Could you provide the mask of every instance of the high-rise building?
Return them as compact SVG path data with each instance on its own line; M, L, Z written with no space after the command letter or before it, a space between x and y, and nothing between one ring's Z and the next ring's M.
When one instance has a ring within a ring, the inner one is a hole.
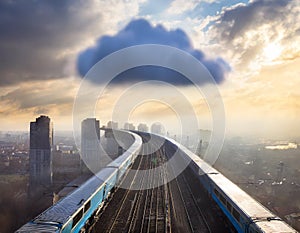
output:
M124 125L124 129L127 130L135 130L135 126L131 123L126 122Z
M148 126L146 124L142 123L141 122L138 126L138 131L147 132L148 132Z
M197 132L199 132L199 138L201 142L200 148L201 146L201 151L199 151L199 154L201 154L201 156L204 156L208 147L209 143L212 133L213 132L209 130L205 130L201 129ZM199 148L199 145L198 146Z
M151 132L157 134L164 134L163 130L164 131L163 127L161 123L153 123L151 126Z
M100 143L100 124L99 120L96 120L96 118L88 118L84 120L83 119L81 126L81 158L85 163L91 170L98 169L100 161L101 148ZM83 170L84 172L85 170L85 166L82 166Z
M107 123L107 128L114 129L118 129L118 122L110 121Z
M53 128L51 120L48 116L41 116L38 118L36 118L36 121L30 123L30 183L31 186L44 185L44 186L51 185L52 181L52 154L51 152L53 144Z
M201 139L203 143L208 143L210 139L212 132L213 131L200 129L199 132L200 136L200 140Z

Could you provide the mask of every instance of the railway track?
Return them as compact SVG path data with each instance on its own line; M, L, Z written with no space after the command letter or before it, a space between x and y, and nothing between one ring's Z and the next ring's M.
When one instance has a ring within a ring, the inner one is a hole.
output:
M186 184L187 189L184 190L188 191L188 196L189 194L192 201L192 208L194 208L195 207L199 215L197 216L201 217L201 219L203 223L203 228L206 228L209 233L211 233L212 232L210 227L207 221L205 215L204 217L203 211L202 211L196 198L192 191L191 187L184 174L182 176L183 183Z
M152 163L150 174L152 187L156 187L149 190L147 190L148 194L147 196L149 201L148 205L149 207L147 208L145 213L146 213L148 208L150 210L149 211L147 215L143 217L146 221L146 224L147 228L145 227L142 232L165 232L166 226L165 216L166 216L165 212L165 208L164 197L162 194L164 186L158 186L159 182L161 182L163 178L161 171L157 174L155 172L154 167ZM155 159L155 161L159 161L155 165L161 165L161 159L160 159L158 151L157 151L155 156L152 156L152 159Z
M143 148L144 155L139 155L131 169L141 170L145 170L142 177L133 176L128 178L126 173L124 179L132 179L130 184L139 184L140 190L127 190L118 188L115 192L105 208L99 216L93 232L138 232L147 233L170 232L174 233L179 232L227 232L222 228L216 231L216 228L211 229L211 224L214 224L215 219L211 218L207 221L207 213L203 213L201 207L204 201L209 204L210 200L203 199L199 204L199 192L196 192L197 196L194 195L195 190L194 185L199 186L199 180L195 179L186 178L192 175L191 171L185 171L174 179L168 183L164 182L170 174L174 173L173 168L167 165L167 161L173 152L167 148L161 148L155 152L148 155L147 154L154 145L150 145L144 141ZM158 166L162 168L158 174L154 172L154 168ZM149 185L156 188L145 189ZM160 186L157 184L165 184Z
M189 229L189 232L211 232L210 226L207 222L197 201L190 187L190 185L185 176L186 170L179 175L175 177L173 181L169 183L171 191L171 193L177 193L177 196L183 204L183 208L185 215L186 219L185 220L176 215L176 211L174 217L176 226L172 225L174 229L184 227L186 233ZM169 166L169 172L174 174L174 168ZM185 223L186 226L182 225ZM187 227L186 225L188 225L188 229Z
M132 191L131 188L135 180L137 172L135 174L130 185L129 189L126 190L126 193L123 198L120 205L115 217L113 218L108 232L110 233L112 232L116 232L120 229L125 232L129 231L125 231L124 227L128 226L130 221L130 216L132 215L134 208L133 209L135 202L136 204L136 195L137 191ZM122 211L126 210L130 210L129 213L127 221L123 218ZM141 170L142 161L144 160L148 161L148 158L143 156L140 160L140 162L137 170Z
M164 196L165 191L163 186L156 188L145 189L150 183L150 187L158 186L158 179L163 179L164 174L155 175L153 168L160 165L162 161L159 157L159 153L155 152L145 156L139 155L137 159L139 162L138 166L134 165L136 170L145 170L144 176L137 180L135 176L132 178L131 185L137 181L141 189L137 190L125 190L119 189L115 192L121 192L122 196L118 197L114 194L111 199L115 201L117 197L118 203L115 209L114 214L110 214L109 219L104 221L106 223L101 226L101 229L93 232L145 232L149 233L156 232L166 232L168 221L166 221L166 210ZM145 144L143 148L144 151L146 155L151 149L152 145ZM108 219L102 214L106 211L104 210L99 217L99 222L102 219ZM123 178L126 179L127 175Z
M110 221L107 221L103 222L104 227L106 227L109 225L116 225L118 220L117 219L120 214L121 210L121 209L124 205L126 200L129 196L129 193L130 189L126 189L118 188L110 195L108 202L105 203L96 214L94 218L86 231L90 233L96 233L99 231L95 231L96 225L99 221L107 212L105 211L106 209L109 205L110 200L114 199L118 201L118 203L122 203L117 208L113 215L110 215ZM132 166L132 169L136 169L134 170L140 169L143 164L143 158L138 156L135 162ZM126 172L123 179L126 179L128 172ZM133 179L130 184L132 185ZM118 193L118 195L115 194Z
M134 214L132 217L132 219L128 219L129 222L131 227L128 230L128 232L143 232L145 229L146 220L146 216L145 211L147 210L147 206L146 206L149 202L148 190L145 190L146 184L148 181L147 177L151 176L150 172L152 172L150 170L146 170L146 172L144 173L142 185L140 187L138 195L138 198L135 204L135 209ZM153 156L151 155L152 156L147 156L149 165L151 168L151 160ZM143 216L141 222L140 217L140 216Z
M144 197L143 201L139 203L139 208L142 209L140 217L137 216L134 220L136 222L140 222L139 228L135 228L133 232L165 232L166 227L165 214L164 197L161 193L164 187L158 187L157 188L159 180L163 178L162 173L157 176L153 168L160 165L160 161L158 152L154 152L156 153L149 155L150 161L151 161L147 171L148 175L148 182L150 183L150 187L156 187L151 189L139 190L144 193ZM158 161L158 163L155 162Z

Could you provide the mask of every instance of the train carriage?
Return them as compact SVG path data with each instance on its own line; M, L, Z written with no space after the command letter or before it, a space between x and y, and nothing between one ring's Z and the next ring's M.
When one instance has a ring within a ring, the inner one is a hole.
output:
M283 232L288 233L297 232L280 218L274 214L258 202L232 182L203 160L180 144L173 140L164 138L169 144L178 148L182 152L181 154L185 159L185 161L191 161L189 165L202 184L205 189L218 205L238 232L251 233L266 232L264 233Z
M164 143L163 147L167 147L169 152L163 148L163 149L167 154L169 158L174 155L168 155L177 151L177 155L181 156L183 160L177 159L177 161L183 162L190 167L201 183L208 194L217 204L224 213L235 228L237 232L251 233L266 232L264 233L282 232L286 233L297 232L276 215L262 205L224 176L218 171L199 157L179 143L172 139L159 135L151 134L151 139L160 140ZM147 133L138 133L142 135L150 135Z
M108 197L110 193L122 177L126 170L132 163L140 151L142 144L141 138L137 135L131 132L121 131L123 134L127 134L133 138L133 144L115 161L111 163L106 167L101 170L78 188L39 215L16 231L18 233L25 233L40 232L55 233L62 232L60 233L80 232L88 220Z

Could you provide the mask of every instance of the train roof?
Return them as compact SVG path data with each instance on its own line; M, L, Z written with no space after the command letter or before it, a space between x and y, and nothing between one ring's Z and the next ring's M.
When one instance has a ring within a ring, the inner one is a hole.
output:
M57 226L45 225L38 225L31 223L33 222L28 222L27 224L23 225L20 229L15 232L18 233L30 233L34 232L45 233L55 233L59 232L59 228Z
M60 200L54 205L50 207L31 221L21 227L17 232L46 232L50 233L54 232L58 232L58 225L63 225L69 220L72 215L76 213L91 196L100 188L108 181L110 177L114 175L118 171L118 166L124 162L130 155L134 153L138 153L142 145L142 139L137 135L129 131L120 130L121 132L130 134L134 139L133 144L119 157L115 161L111 162L108 166L102 169L95 175L89 179L83 184L68 195ZM37 224L34 223L41 223Z
M109 163L106 167L118 167L124 163L126 160L127 162L127 160L131 154L137 150L133 150L133 152L132 151L128 152L130 151L126 151L120 156L113 161Z
M106 182L117 170L117 168L108 166L108 167L101 169L97 174L92 177L79 187L70 194L62 199L58 202L36 217L33 221L37 223L40 222L55 222L63 224L67 222L70 216L71 216L82 206L84 202L90 198L92 194L96 192L103 184L105 180ZM135 142L131 145L129 149L120 156L117 160L122 161L132 153L132 151L138 151L142 143L141 138L137 135L130 132L123 131L130 134L135 138ZM112 164L115 162L113 160ZM119 163L115 163L116 165Z
M104 181L108 179L117 169L113 168L104 168L93 177L92 177L69 195L60 200L59 202L49 208L34 219L33 222L37 223L42 222L54 222L58 223L63 224L67 222L70 216L71 216L82 206L84 202L90 198L93 193L103 185Z
M249 217L253 220L258 227L265 232L297 232L284 222L284 221L274 214L260 203L258 202L245 192L221 174L220 173L215 175L209 175L212 180L231 200L234 203Z
M244 214L251 218L254 223L264 232L297 232L280 218L274 214L260 203L253 198L248 194L210 165L192 152L179 143L172 139L166 139L168 140L182 150L200 169L199 173L207 174L210 178L215 184L226 196L230 198L233 203L240 209L244 212Z

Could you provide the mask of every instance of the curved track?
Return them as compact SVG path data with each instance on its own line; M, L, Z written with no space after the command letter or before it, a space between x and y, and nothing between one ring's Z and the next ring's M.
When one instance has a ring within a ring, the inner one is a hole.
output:
M172 154L172 150L166 150L161 148L154 153L146 155L139 155L132 167L134 169L146 170L144 177L137 178L136 176L130 177L126 174L123 181L130 184L137 183L140 185L140 190L127 190L120 188L116 189L109 200L102 209L101 213L97 216L95 222L88 232L145 232L149 233L166 232L228 232L226 224L223 220L221 211L215 205L205 194L199 195L198 189L202 191L199 181L195 177L191 180L192 173L189 168L169 183L156 187L159 181L163 183L167 176L173 173L173 168L167 167L165 162L171 155L162 152L167 151ZM143 154L147 154L153 145L143 143ZM163 168L159 174L155 175L152 168L159 166ZM150 183L157 188L147 189L143 188ZM203 200L210 207L203 210L202 207ZM145 143L148 139L144 137L143 140Z

